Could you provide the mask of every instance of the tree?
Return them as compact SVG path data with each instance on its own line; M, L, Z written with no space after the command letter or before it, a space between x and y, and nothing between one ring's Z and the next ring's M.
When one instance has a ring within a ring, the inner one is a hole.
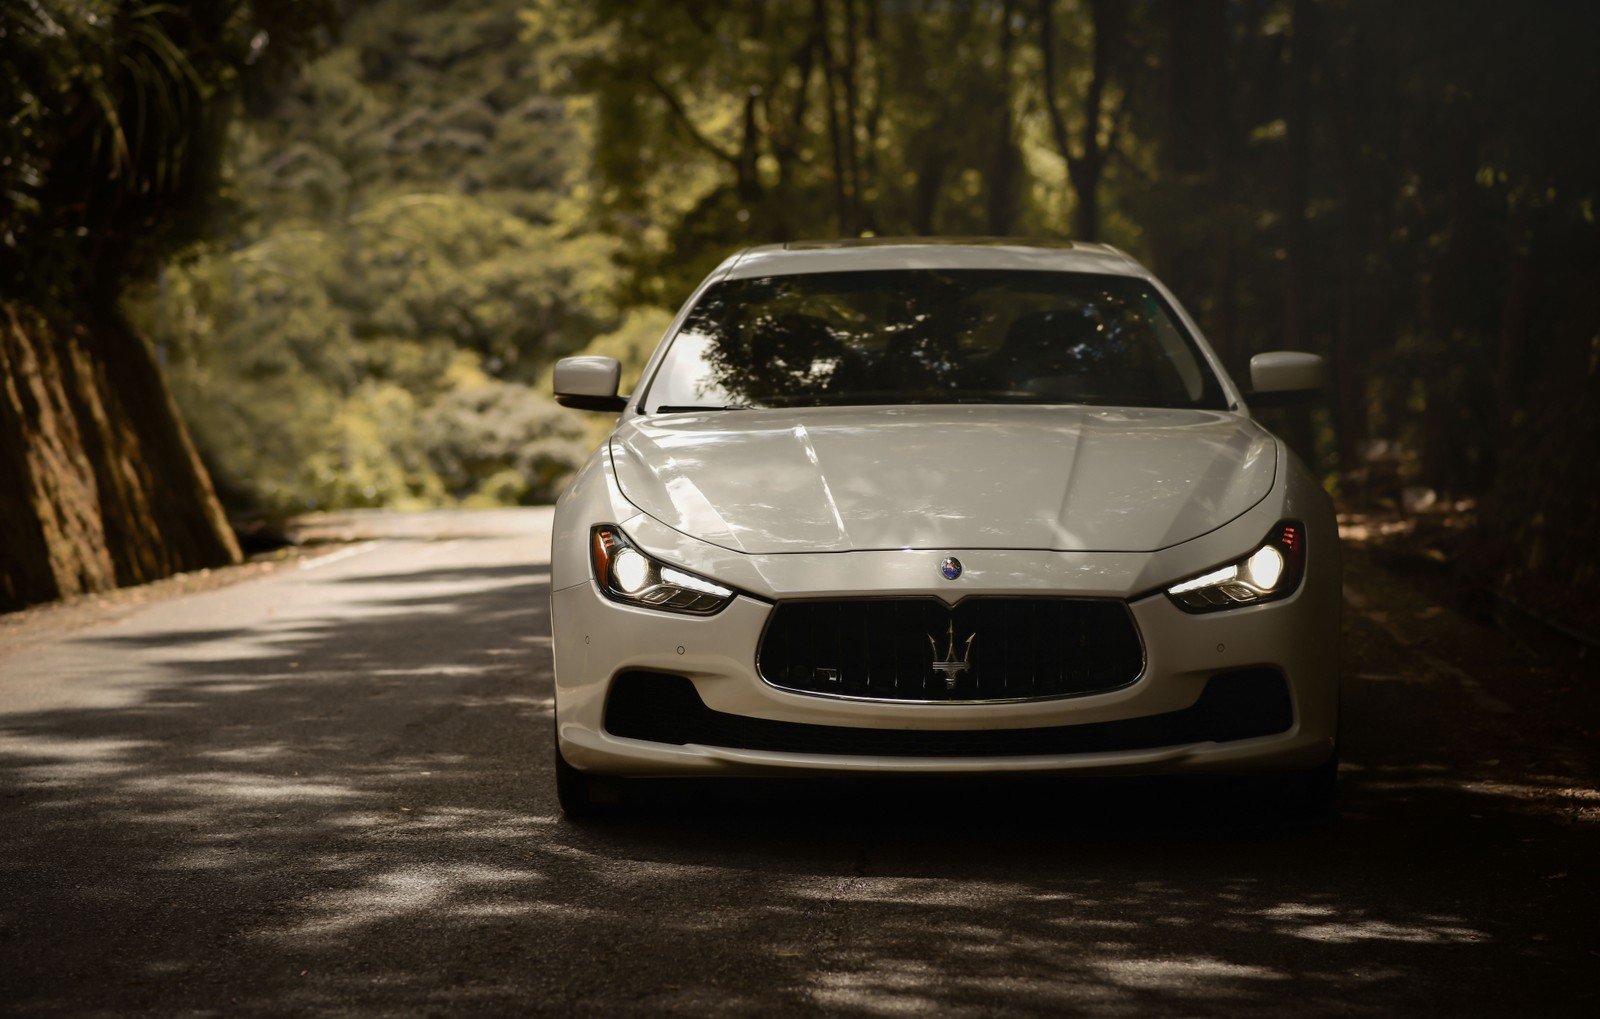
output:
M1101 182L1108 159L1116 152L1119 133L1123 124L1124 107L1108 111L1105 104L1113 82L1115 56L1126 48L1127 5L1119 0L1089 0L1091 32L1091 68L1082 99L1081 126L1074 142L1061 106L1057 54L1062 42L1055 15L1056 0L1037 0L1037 42L1041 55L1041 93L1049 118L1052 137L1061 158L1065 161L1076 201L1072 236L1089 241L1101 240Z
M593 230L588 210L572 196L588 181L584 102L551 96L540 87L517 36L521 0L461 0L444 8L425 0L380 0L349 13L335 42L278 85L278 102L249 110L234 125L225 173L238 200L227 233L169 260L159 279L133 288L124 302L161 350L172 387L230 512L272 520L310 509L547 502L583 456L580 415L559 408L534 385L550 363L615 326L613 243Z
M1014 72L1024 20L1019 2L875 4L857 0L754 0L714 6L603 0L580 7L548 0L529 11L527 38L567 90L593 97L596 106L595 169L603 184L595 206L607 227L626 238L639 299L668 305L681 297L734 243L823 236L1006 233L1031 230L1032 208L1016 111L1021 85Z
M11 525L0 539L0 608L234 560L239 552L148 346L124 324L115 304L124 282L197 233L213 205L223 131L243 73L272 73L310 41L329 15L323 0L165 4L26 0L0 8L0 153L0 331L0 512Z

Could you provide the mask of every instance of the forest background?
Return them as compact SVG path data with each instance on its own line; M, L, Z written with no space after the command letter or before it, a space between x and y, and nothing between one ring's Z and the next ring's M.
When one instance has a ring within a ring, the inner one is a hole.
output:
M1472 524L1459 564L1520 604L1596 627L1600 572L1588 531L1600 515L1600 61L1600 6L1576 0L1124 0L588 0L231 0L188 4L109 0L22 0L0 6L0 508L0 609L237 559L238 538L302 510L549 502L605 424L557 408L546 395L552 361L579 352L617 355L635 376L677 305L708 269L744 243L866 234L1016 236L1107 240L1151 265L1178 293L1237 376L1259 350L1293 348L1323 353L1332 367L1324 401L1273 420L1338 495L1368 505L1462 507Z

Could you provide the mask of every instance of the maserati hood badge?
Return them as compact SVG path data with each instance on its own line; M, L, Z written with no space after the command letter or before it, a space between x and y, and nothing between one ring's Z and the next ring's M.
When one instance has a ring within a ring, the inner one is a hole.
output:
M961 576L963 572L963 566L960 560L954 557L945 557L941 564L941 573L945 579L953 581Z

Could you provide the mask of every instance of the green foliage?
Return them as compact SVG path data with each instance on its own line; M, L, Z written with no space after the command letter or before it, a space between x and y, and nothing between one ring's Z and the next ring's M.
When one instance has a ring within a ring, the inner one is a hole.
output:
M715 5L601 0L583 5L537 0L523 16L525 37L552 87L593 98L594 211L605 228L621 238L634 301L673 305L733 246L778 240L856 235L1061 233L1066 223L1050 220L1023 167L1046 145L1036 118L1012 116L1023 105L1036 25L1018 3L862 3L857 0L753 0Z
M68 306L85 297L98 301L113 299L127 274L144 271L172 248L198 235L214 203L218 148L232 108L228 100L245 77L270 73L296 59L328 21L329 0L229 1L184 5L133 0L22 0L0 5L0 207L0 279L9 293L43 305Z
M238 214L231 243L200 246L127 302L164 353L175 392L224 493L235 508L284 513L310 508L550 501L584 454L581 418L528 387L554 358L580 348L616 323L614 241L588 229L569 190L587 163L580 142L582 104L543 95L518 37L517 2L485 0L442 7L417 0L385 0L353 13L338 44L286 82L280 97L236 125L226 179Z
M582 462L591 447L584 442L580 423L546 397L533 395L526 386L480 376L463 380L429 408L420 421L429 459L449 494L476 505L552 502L569 474Z
M609 245L600 238L568 239L477 198L460 195L412 194L385 201L350 218L348 257L356 269L344 293L360 317L357 327L360 335L446 338L460 348L478 352L494 371L513 371L525 353L539 360L579 346L610 313L603 297Z
M230 253L205 254L168 269L159 284L131 297L130 308L150 329L165 357L170 382L220 486L236 506L279 514L314 508L358 506L424 506L480 495L491 476L511 469L523 474L520 487L498 481L489 489L514 501L548 501L584 451L575 443L582 431L573 416L521 383L490 378L481 368L482 356L401 301L371 301L364 281L382 273L394 252L368 240L360 223L341 236L308 229L277 231L258 244ZM485 319L495 303L464 308ZM476 250L484 262L496 258L492 248Z

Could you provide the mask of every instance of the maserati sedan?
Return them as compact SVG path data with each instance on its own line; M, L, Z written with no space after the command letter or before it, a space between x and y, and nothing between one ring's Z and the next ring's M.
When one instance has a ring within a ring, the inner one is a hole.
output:
M560 805L572 817L606 808L630 780L659 776L840 776L891 773L1035 774L1272 773L1309 800L1331 797L1336 761L1340 556L1332 504L1308 469L1250 411L1317 390L1324 366L1315 355L1286 351L1255 355L1247 391L1232 379L1174 296L1137 261L1107 245L989 241L863 240L754 247L727 258L686 301L630 395L619 395L620 364L606 357L561 360L553 384L561 404L621 415L616 426L556 505L551 578L555 671L555 772Z

